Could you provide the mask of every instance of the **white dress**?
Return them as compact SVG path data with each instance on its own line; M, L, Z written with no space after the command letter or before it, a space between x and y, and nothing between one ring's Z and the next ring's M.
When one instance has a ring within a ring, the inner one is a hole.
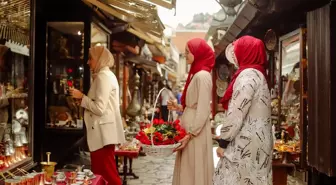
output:
M211 108L210 103L212 95L212 77L210 73L202 70L194 75L188 87L186 99L186 107L182 116L181 125L189 132L196 136L190 140L184 149L176 154L175 164L172 185L211 185L214 169L211 127L210 120Z
M213 179L213 185L272 185L272 161L273 143L271 117L271 101L270 94L265 77L258 70L252 69L246 69L239 74L233 88L233 93L226 116L226 118L221 129L221 138L230 142L224 153L224 157L218 162Z

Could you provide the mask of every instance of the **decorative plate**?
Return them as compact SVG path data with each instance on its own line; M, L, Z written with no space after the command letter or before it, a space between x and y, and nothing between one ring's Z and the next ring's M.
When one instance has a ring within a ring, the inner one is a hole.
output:
M264 38L265 45L268 50L272 51L276 49L277 43L277 37L275 32L271 29L267 31Z
M222 97L223 97L226 89L222 88L217 88L216 92L217 94L217 96Z
M27 111L23 109L19 109L16 113L15 115L17 120L24 119L24 120L28 120L28 115Z
M220 80L221 79L217 79L216 82L216 87L219 88L226 90L228 85L228 82Z
M220 122L224 121L225 117L225 113L221 112L220 112L216 114L214 120L216 123L219 122Z
M230 73L228 66L224 64L221 64L217 69L217 74L219 79L223 81L227 80L228 77Z

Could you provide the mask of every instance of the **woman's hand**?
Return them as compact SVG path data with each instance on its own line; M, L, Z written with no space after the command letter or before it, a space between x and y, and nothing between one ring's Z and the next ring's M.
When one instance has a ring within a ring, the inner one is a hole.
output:
M74 88L69 88L69 91L72 97L76 99L82 99L84 94L80 91Z
M212 134L212 139L217 140L218 140L222 137Z
M171 99L167 101L167 106L169 110L174 110L172 111L177 110L179 109L179 105L178 105L176 100L175 99Z
M224 157L224 149L220 147L219 146L216 150L217 156L220 158Z
M185 148L191 138L191 135L189 134L187 134L184 138L179 141L179 143L180 143L182 144L178 147L174 149L174 152L179 151Z

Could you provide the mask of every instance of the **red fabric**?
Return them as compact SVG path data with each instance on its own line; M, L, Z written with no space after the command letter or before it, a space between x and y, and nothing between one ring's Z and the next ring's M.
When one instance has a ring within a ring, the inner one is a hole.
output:
M117 170L115 159L115 146L113 145L108 145L103 148L93 152L91 152L91 168L93 173L96 174L100 175L106 180L108 185L120 185L122 184L121 179Z
M101 175L95 174L96 177L90 181L93 182L89 185L106 185L107 183L106 181ZM67 178L67 179L71 176L71 172L69 172L65 173L65 174ZM57 182L57 185L64 185L67 183L61 182ZM55 174L56 175L57 175L56 171Z
M138 157L141 149L141 146L137 146L137 149L136 150L132 150L132 151L120 149L115 151L115 155L121 157L125 157L125 156L131 159L136 158Z
M202 70L204 70L210 72L214 66L215 62L215 57L214 53L212 49L206 42L204 39L196 38L188 41L187 44L188 48L190 51L194 56L194 60L191 66L186 83L184 87L183 93L181 97L181 103L184 109L186 105L186 95L188 87L192 79L193 75Z
M239 68L233 76L231 82L228 87L221 101L222 104L224 109L226 110L228 109L228 105L233 93L233 87L236 79L239 75L240 73L246 69L251 68L255 69L261 72L265 77L267 79L266 69L268 64L266 56L266 52L264 47L264 43L259 39L255 38L251 36L244 36L233 42L234 50L238 63Z

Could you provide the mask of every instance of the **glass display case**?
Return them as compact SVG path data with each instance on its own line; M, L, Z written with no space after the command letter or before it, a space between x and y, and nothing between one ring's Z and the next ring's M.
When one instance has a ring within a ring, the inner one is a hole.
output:
M307 100L306 102L307 94L307 89L306 84L307 80L306 69L307 68L306 57L305 33L305 29L299 29L280 38L279 47L280 49L279 54L280 58L279 83L279 92L278 113L279 119L276 131L276 136L277 140L275 146L276 150L281 153L286 153L286 161L302 165L305 160L305 157L299 157L306 154L305 146L307 141L306 137L307 129Z
M72 98L69 93L69 88L73 87L83 92L84 66L86 62L83 60L84 50L84 22L47 22L47 45L46 49L47 75L47 102L48 112L46 128L61 129L83 129L83 109L79 106L80 102L77 100Z
M0 142L0 172L12 169L32 159L31 157L32 147L32 139L31 135L32 125L29 121L28 86L29 58L30 57L12 52L10 48L5 45L0 45Z
M4 178L10 176L10 174L17 174L20 169L28 170L33 164L33 124L32 120L34 108L33 103L29 97L33 95L33 82L29 77L33 72L32 64L29 47L30 45L30 15L31 5L29 0L18 0L16 1L2 1L0 5L0 94L0 184L4 183Z

